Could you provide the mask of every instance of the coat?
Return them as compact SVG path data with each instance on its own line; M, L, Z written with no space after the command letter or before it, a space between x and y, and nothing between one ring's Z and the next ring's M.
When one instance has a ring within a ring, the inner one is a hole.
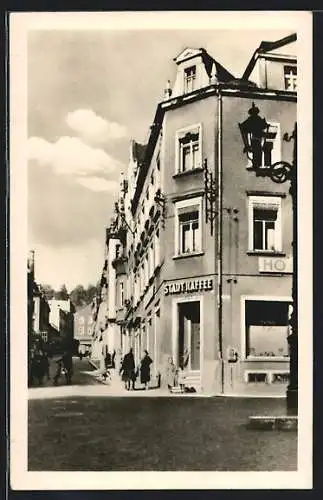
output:
M150 381L150 366L152 363L153 362L149 355L145 355L141 362L140 369L140 377L141 383L146 383Z
M129 380L135 380L136 377L135 372L135 365L134 358L133 354L129 352L125 355L121 368L120 372L122 372L122 380L126 381Z

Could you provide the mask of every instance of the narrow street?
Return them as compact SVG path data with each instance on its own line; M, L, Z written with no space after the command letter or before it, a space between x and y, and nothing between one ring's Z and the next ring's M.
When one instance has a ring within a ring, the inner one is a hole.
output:
M116 470L198 470L237 471L296 470L297 458L297 433L292 431L255 431L247 428L248 416L257 414L270 415L281 415L285 409L285 399L231 398L194 397L187 395L181 397L164 395L161 390L125 392L121 384L118 395L107 385L100 383L90 374L91 368L87 359L81 361L74 358L74 374L72 386L63 386L52 387L50 381L43 387L29 389L29 470L101 471ZM154 397L159 395L167 397Z

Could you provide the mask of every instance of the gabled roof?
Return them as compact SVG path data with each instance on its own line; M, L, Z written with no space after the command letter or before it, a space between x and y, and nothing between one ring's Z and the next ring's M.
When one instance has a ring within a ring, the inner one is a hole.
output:
M242 77L243 80L248 79L256 63L256 61L259 55L267 53L277 49L294 42L297 40L297 33L292 34L287 36L283 38L273 42L267 41L262 41L259 46L255 51L246 68Z
M226 82L236 78L228 71L217 61L210 56L204 48L185 48L178 56L173 59L177 65L184 61L199 56L201 57L207 73L210 78L212 70L214 64L215 64L216 74L217 80L221 82Z

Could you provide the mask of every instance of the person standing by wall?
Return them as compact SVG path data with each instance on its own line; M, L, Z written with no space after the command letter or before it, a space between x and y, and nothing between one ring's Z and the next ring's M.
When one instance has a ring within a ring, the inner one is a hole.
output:
M166 368L166 381L169 392L176 384L176 367L173 361L173 358L169 356L168 361Z

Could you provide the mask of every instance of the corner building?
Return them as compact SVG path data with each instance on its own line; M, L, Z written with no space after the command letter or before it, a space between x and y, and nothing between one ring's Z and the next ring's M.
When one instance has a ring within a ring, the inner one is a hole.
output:
M161 374L161 384L168 358L172 357L178 367L185 348L189 351L186 384L200 392L230 395L248 395L255 394L284 395L289 378L288 325L292 291L292 206L288 183L278 184L249 170L250 162L244 153L239 124L246 119L253 102L268 123L268 146L261 156L264 168L279 160L292 161L292 142L283 141L283 134L292 132L296 118L297 85L296 34L274 42L264 42L257 48L242 77L236 78L202 49L187 48L175 58L176 76L173 87L168 81L164 101L158 104L147 145L131 144L129 168L124 177L114 223L121 235L116 262L117 312L115 321L119 324L124 352L133 345L137 362L146 347L153 359L153 378ZM213 195L208 198L204 166L213 176Z

